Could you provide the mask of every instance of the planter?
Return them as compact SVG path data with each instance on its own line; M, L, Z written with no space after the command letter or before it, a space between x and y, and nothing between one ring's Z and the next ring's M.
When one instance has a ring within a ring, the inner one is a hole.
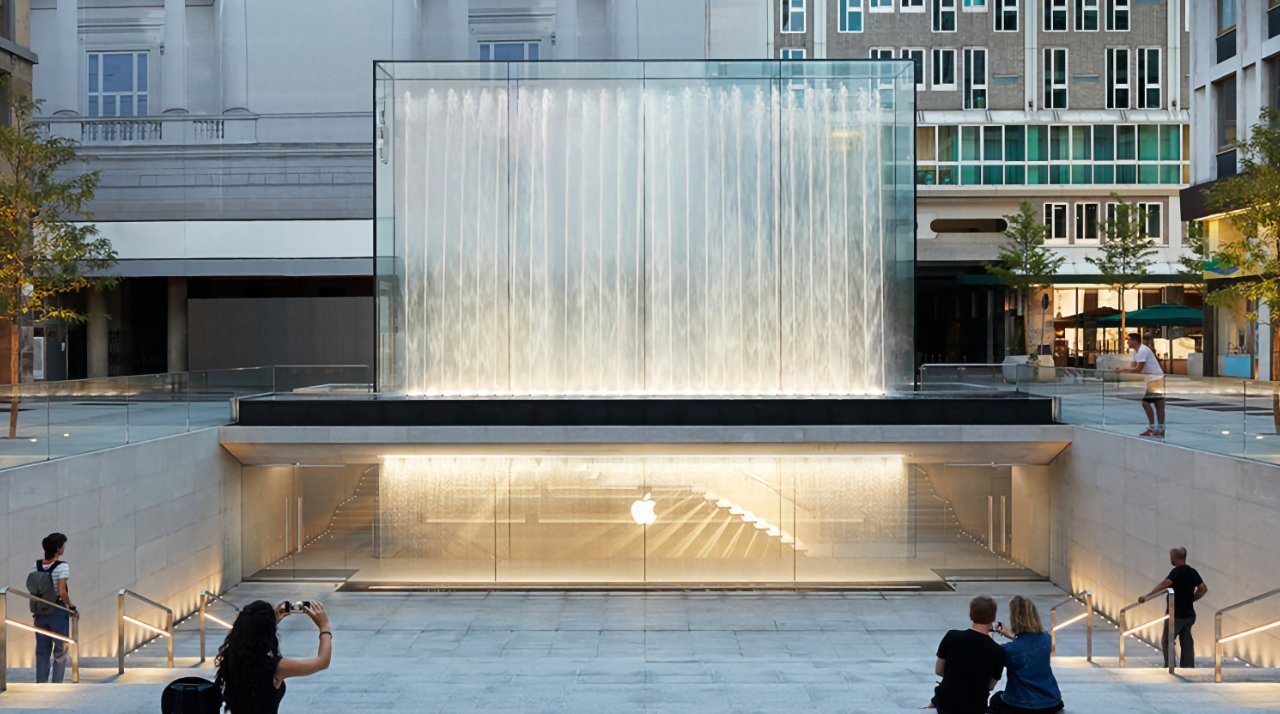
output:
M1192 377L1203 377L1204 357L1204 353L1189 353L1187 357L1187 376Z

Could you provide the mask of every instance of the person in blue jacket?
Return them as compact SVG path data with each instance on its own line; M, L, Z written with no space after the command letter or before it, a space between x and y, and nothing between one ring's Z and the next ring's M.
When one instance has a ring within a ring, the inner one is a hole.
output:
M1010 625L1007 629L1002 623L997 623L996 632L1011 640L1003 645L1006 655L1007 684L1004 690L993 695L989 704L989 712L996 714L1055 714L1064 708L1061 693L1050 666L1051 642L1050 635L1046 633L1036 607L1030 599L1016 595L1009 603Z

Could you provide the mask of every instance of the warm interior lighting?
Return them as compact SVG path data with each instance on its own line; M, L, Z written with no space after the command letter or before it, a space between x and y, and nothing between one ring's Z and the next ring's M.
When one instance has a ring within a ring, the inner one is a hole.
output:
M1128 636L1135 632L1164 621L1168 619L1168 615L1167 614L1148 622L1134 627L1122 633L1122 636Z
M209 613L205 613L204 617L209 620L227 629L232 629L232 624L225 621Z
M1247 636L1272 629L1280 626L1280 619L1269 623L1222 638L1219 642L1224 644Z
M49 637L71 644L77 644L74 640L65 636L40 629L24 623L10 619L4 620L8 624L33 633L43 635Z
M171 637L171 635L168 631L161 629L132 617L128 615L125 615L121 618L125 621L143 628L160 636Z
M1066 627L1087 617L1089 613L1082 613L1054 627L1052 631L1056 632Z

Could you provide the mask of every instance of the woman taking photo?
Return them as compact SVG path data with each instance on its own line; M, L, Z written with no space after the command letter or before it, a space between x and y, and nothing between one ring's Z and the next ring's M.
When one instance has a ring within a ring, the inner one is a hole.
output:
M1050 667L1051 639L1045 631L1034 603L1029 598L1014 596L1009 603L1010 621L1009 629L999 622L995 631L1012 641L1005 643L1007 683L1004 691L992 695L988 711L999 714L1054 714L1062 710L1064 706L1059 688Z
M290 614L289 602L283 602L273 608L269 603L258 599L240 611L231 630L219 650L215 683L221 693L228 712L232 714L276 714L285 693L285 679L310 675L328 668L332 652L332 633L324 606L317 602L302 602L302 610L319 628L318 652L315 657L308 659L287 658L280 655L277 628L279 621Z

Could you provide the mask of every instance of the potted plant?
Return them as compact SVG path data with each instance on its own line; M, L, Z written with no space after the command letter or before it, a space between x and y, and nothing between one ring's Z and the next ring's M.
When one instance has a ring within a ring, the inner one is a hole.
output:
M1011 382L1024 381L1030 377L1028 370L1034 371L1036 379L1052 379L1054 372L1052 358L1046 355L1036 355L1031 348L1031 332L1028 328L1032 297L1047 286L1066 259L1045 245L1048 229L1029 202L1024 200L1020 205L1018 213L1004 216L1007 226L1004 234L1007 241L1001 249L996 262L984 264L984 268L1002 283L1014 290L1022 320L1015 317L1013 335L1002 369L1004 380ZM1040 342L1043 342L1043 319L1040 324Z

